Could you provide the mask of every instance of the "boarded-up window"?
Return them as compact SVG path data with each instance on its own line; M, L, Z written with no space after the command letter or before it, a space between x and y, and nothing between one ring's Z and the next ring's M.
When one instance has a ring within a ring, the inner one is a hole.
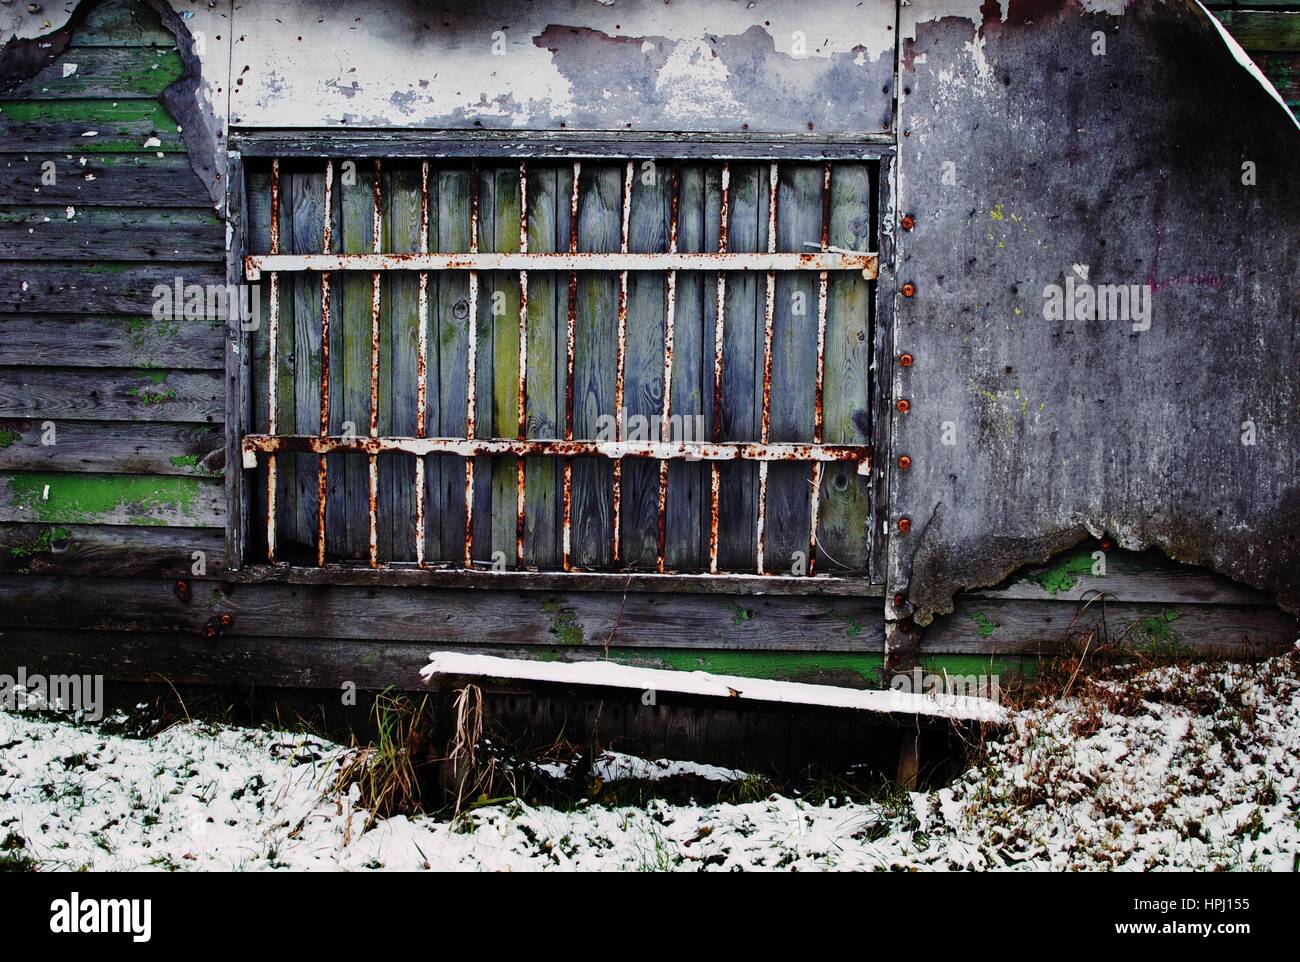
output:
M873 162L605 160L278 161L249 169L250 276L261 275L261 322L253 333L252 412L243 442L246 462L257 457L249 514L254 522L246 558L308 565L346 563L556 570L855 575L867 570L872 306L878 166Z

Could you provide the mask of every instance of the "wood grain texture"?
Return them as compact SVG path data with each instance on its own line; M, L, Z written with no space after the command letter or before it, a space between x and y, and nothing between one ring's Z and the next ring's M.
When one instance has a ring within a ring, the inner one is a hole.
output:
M223 416L223 398L221 378L216 372L157 369L81 368L20 368L0 368L0 416L45 420L62 418L117 421L220 422Z
M175 424L163 422L57 421L52 433L44 426L47 421L30 418L0 418L0 470L54 471L143 474L171 474L196 477L216 477L223 472L223 424Z
M149 368L163 360L173 369L218 371L222 368L223 326L219 321L155 320L149 317L77 315L73 314L36 315L0 315L0 364L33 367L94 367Z
M225 535L220 528L183 528L80 524L0 524L0 573L58 575L68 577L99 576L126 578L220 579L226 572Z

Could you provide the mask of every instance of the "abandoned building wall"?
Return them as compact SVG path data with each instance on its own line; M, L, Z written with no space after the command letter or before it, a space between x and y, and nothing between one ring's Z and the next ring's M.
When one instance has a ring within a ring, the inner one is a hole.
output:
M826 5L806 30L807 3L680 5L578 2L520 5L500 26L527 70L497 74L490 23L479 55L467 49L454 4L443 23L426 23L403 4L329 4L283 22L288 5L103 0L76 5L66 24L6 6L0 27L37 45L67 26L54 59L0 91L0 659L36 670L74 664L118 678L377 687L411 680L432 646L548 658L612 658L636 664L856 684L875 683L885 650L885 617L927 625L920 650L896 633L896 654L953 672L1010 671L1051 648L1093 592L1107 592L1109 619L1139 625L1150 642L1247 653L1294 640L1297 624L1270 604L1296 605L1296 136L1270 95L1245 73L1194 6L1179 2L983 4L960 1ZM224 332L213 322L152 319L157 283L225 281L224 183L228 124L256 131L315 125L340 138L348 126L574 129L574 116L608 135L622 127L786 140L857 136L898 147L901 175L881 251L898 247L897 321L875 373L896 387L876 465L891 494L877 507L890 544L888 582L849 597L532 590L506 580L498 590L384 584L362 573L347 584L258 584L226 570ZM1048 321L1043 290L1088 283L1152 286L1150 321ZM1231 8L1222 13L1292 103L1300 42L1288 20L1261 21ZM434 69L409 68L413 38L425 37ZM478 90L451 81L464 71L489 80ZM809 57L791 57L795 32L805 32ZM1171 563L1164 554L1236 578Z
M896 305L895 353L915 360L892 371L897 395L911 400L910 411L892 417L891 516L910 520L910 532L890 542L890 591L904 596L890 648L901 657L915 644L915 626L950 611L957 590L995 585L1025 563L1036 563L1093 535L1132 550L1155 546L1177 561L1210 568L1267 592L1293 614L1300 606L1300 477L1300 406L1296 290L1300 275L1300 131L1273 96L1239 64L1200 8L1190 4L1136 3L1121 17L1059 1L1001 6L958 4L936 19L922 3L902 8L899 208L915 225L898 235L899 281L915 285Z

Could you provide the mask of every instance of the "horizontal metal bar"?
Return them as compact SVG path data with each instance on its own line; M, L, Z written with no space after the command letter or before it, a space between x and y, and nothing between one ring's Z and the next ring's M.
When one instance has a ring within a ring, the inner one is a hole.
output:
M589 591L600 592L656 592L682 594L765 595L820 595L883 598L884 586L873 585L861 575L807 577L784 574L755 575L751 572L679 573L588 571L520 571L512 568L471 570L451 564L428 563L422 568L409 562L390 562L375 570L359 564L330 564L323 567L303 567L284 564L248 566L230 574L231 580L243 583L279 582L297 584L459 588L485 590Z
M419 456L438 454L466 457L482 456L599 457L614 459L633 457L672 460L857 463L858 474L869 475L871 467L871 448L859 445L829 444L726 442L665 442L642 440L493 439L283 435L250 434L244 437L242 447L245 468L255 468L257 454L292 453L410 454Z
M432 130L350 127L346 129L232 128L229 148L241 151L246 157L381 158L447 159L478 158L632 159L869 160L895 153L893 134L870 134L841 137L799 134L726 133L686 134L677 132L476 130Z
M558 252L554 253L476 253L398 254L390 253L249 255L244 259L247 280L259 280L262 271L279 272L374 271L401 270L430 271L690 271L694 270L770 272L779 271L827 271L858 270L869 280L877 277L878 255L868 252L819 252L687 253Z

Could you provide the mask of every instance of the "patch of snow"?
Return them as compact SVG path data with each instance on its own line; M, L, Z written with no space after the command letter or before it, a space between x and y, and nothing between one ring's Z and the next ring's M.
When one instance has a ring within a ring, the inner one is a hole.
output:
M1300 853L1300 650L1257 665L1200 665L1152 670L1114 682L1080 681L1073 698L1016 714L1001 738L990 743L985 760L947 787L868 803L813 803L777 795L744 804L674 805L659 800L637 808L582 804L569 811L515 803L477 808L455 824L424 817L378 819L370 829L353 793L340 799L329 790L345 748L310 736L186 723L147 740L124 738L55 717L0 711L0 862L20 853L44 869L443 869L476 870L995 869L1295 869ZM712 768L609 754L596 763L609 773L713 773Z

